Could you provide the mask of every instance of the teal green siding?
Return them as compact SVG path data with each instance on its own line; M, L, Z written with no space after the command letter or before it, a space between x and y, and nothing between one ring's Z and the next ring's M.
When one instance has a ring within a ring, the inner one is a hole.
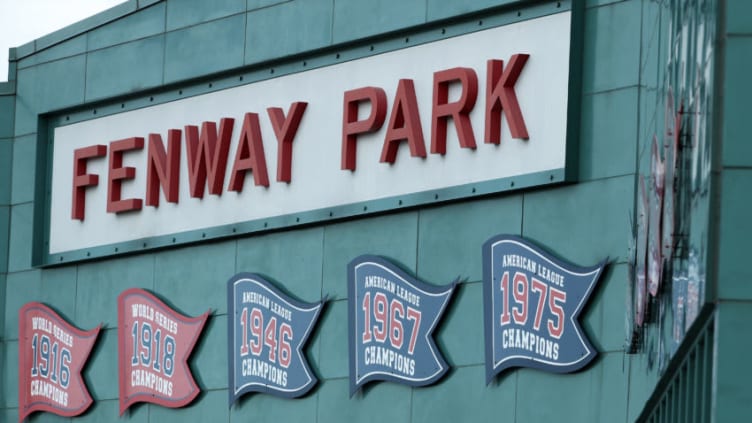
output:
M577 183L516 192L280 230L181 247L44 268L32 268L32 246L40 228L34 227L36 173L40 115L95 102L118 108L121 103L171 83L171 96L183 83L210 82L217 73L253 72L295 57L297 67L311 51L357 56L370 53L360 39L387 43L443 23L474 19L506 11L524 11L538 2L520 1L267 0L177 1L131 0L113 9L15 49L11 58L11 82L0 87L0 264L0 422L17 420L18 309L28 301L44 301L82 330L103 326L84 374L95 402L86 414L71 420L44 413L32 415L31 421L115 422L119 413L117 375L117 296L128 287L148 288L182 313L193 316L212 310L204 332L189 361L202 392L190 406L177 410L146 404L132 406L121 419L128 422L243 421L379 422L534 421L631 422L641 415L662 375L648 344L636 355L626 355L630 216L634 216L637 173L648 165L651 137L663 128L666 33L668 18L658 3L646 0L586 0ZM592 265L609 256L609 265L582 318L583 327L601 354L592 365L573 375L555 375L528 369L509 370L489 385L485 384L481 244L500 232L521 235L580 265ZM720 194L717 229L709 264L718 271L707 278L717 287L717 324L715 410L717 421L735 421L748 409L752 390L741 385L752 377L744 360L750 345L739 337L752 315L752 278L744 261L751 214L748 188L752 182L752 152L745 129L752 51L751 5L747 0L718 0L726 14L719 48L723 51L716 120L719 150L714 167ZM414 388L388 383L373 383L350 398L348 382L347 262L364 253L388 256L429 284L445 285L458 278L460 282L435 338L453 369L433 387ZM305 397L294 401L252 393L228 409L226 281L237 272L258 272L301 301L329 299L305 350L320 383Z

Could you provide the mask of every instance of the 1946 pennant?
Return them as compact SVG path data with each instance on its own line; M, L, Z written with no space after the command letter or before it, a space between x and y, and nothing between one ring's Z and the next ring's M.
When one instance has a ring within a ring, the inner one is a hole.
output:
M229 378L230 383L229 400L231 405L246 392L262 392L283 397L292 398L304 395L318 382L310 368L302 350L319 316L324 301L309 304L295 300L284 294L263 277L252 273L241 273L228 280L228 339L230 343L228 348Z

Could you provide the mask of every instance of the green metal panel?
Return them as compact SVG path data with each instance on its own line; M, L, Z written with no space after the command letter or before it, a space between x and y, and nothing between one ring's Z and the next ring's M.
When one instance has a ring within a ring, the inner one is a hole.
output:
M318 355L314 364L317 368L317 375L323 379L331 380L337 378L347 378L349 370L348 338L348 317L347 308L348 302L344 300L328 301L317 324L319 333L314 337L318 338ZM347 384L342 394L347 395ZM308 351L313 351L311 346Z
M233 274L236 258L236 246L234 241L230 241L195 247L191 247L156 253L154 257L154 293L173 305L184 314L192 316L198 316L211 308L214 314L225 314L227 310L226 282Z
M8 245L8 272L24 271L31 267L31 251L33 240L33 205L29 203L17 205L11 207L10 225L10 231Z
M13 130L15 104L15 100L14 96L8 95L0 95L0 142L3 142L2 138L8 138L12 137L14 133ZM0 159L1 161L5 152L6 151L0 150Z
M237 240L237 249L236 272L250 272L262 274L269 280L277 282L277 286L281 287L294 297L305 302L317 302L329 293L322 291L322 286L324 227L316 227L266 234ZM231 269L224 269L220 274L225 275Z
M411 389L403 385L384 383L373 386L357 393L353 398L349 398L348 379L334 379L328 381L319 388L319 401L317 419L322 422L378 423L382 422L399 423L410 423L411 395Z
M211 390L224 389L225 395L228 382L226 369L228 353L227 328L227 315L218 315L214 313L209 318L203 329L201 336L192 353L189 360L194 378L202 390Z
M0 387L0 407L17 407L18 403L18 341L7 341L0 343L0 381L3 383ZM17 421L17 414L15 414L14 419L9 421Z
M746 0L725 0L726 22L726 31L730 34L743 34L752 35L752 22L749 18L752 14L752 3Z
M638 89L634 87L582 96L582 117L580 147L580 165L579 180L584 181L625 175L634 173L636 167L635 160L637 153L638 111L635 106L638 100ZM616 115L619 119L612 119Z
M247 16L244 59L246 64L258 63L270 59L274 59L323 47L330 45L332 36L332 0L305 0L307 1L284 2L268 7L250 11ZM248 9L252 9L251 3Z
M229 422L234 423L257 422L298 422L313 421L316 417L319 399L318 394L314 393L305 397L297 399L292 401L287 399L269 395L255 394L245 396L235 403L230 409L230 415Z
M6 320L5 311L7 295L7 276L4 272L0 272L0 305L2 305L2 312L0 312L0 343L6 338L5 331L5 318ZM2 368L2 357L0 357L0 368ZM2 386L0 383L0 393L2 393ZM0 404L0 408L2 408L2 404ZM1 349L2 344L0 344Z
M416 262L416 247L418 232L418 213L410 212L371 218L365 224L363 220L355 220L325 227L323 254L323 284L322 293L332 299L342 299L347 298L347 264L356 257L362 254L384 255L401 264L414 273Z
M200 422L227 422L229 419L229 411L227 401L228 395L226 390L215 390L202 392L200 399L183 408L175 409L149 405L149 422L172 423L183 423L191 421Z
M31 135L21 137L17 137L13 143L12 169L11 190L11 204L27 203L33 200L35 189L36 138L36 136Z
M9 205L11 200L12 182L11 177L12 173L13 139L0 139L0 205L4 206ZM0 272L3 272L7 265L7 255L0 255ZM5 240L0 235L0 242L3 242L7 244L7 218L5 224L5 228L1 229L5 235Z
M752 284L750 280L751 274L748 261L749 235L752 231L752 203L749 196L749 189L752 183L752 169L725 169L722 176L721 187L723 194L721 201L721 215L719 232L718 275L719 282L717 294L719 299L752 300Z
M32 66L65 58L78 55L86 52L87 48L87 36L84 34L54 45L42 50L37 49L37 53L29 56L18 61L18 69L23 69Z
M625 301L627 274L627 263L612 263L601 277L596 287L589 304L582 315L581 320L583 327L598 351L603 352L622 352L626 343L627 335L624 329L625 311L623 305Z
M549 190L526 193L524 200L523 236L539 242L546 248L557 253L560 257L583 266L593 265L608 257L613 261L624 261L627 253L627 242L630 231L627 217L632 209L632 195L634 183L632 176L623 176L581 183Z
M243 12L246 10L245 2L234 0L217 0L209 2L202 0L183 0L179 1L168 1L166 15L166 28L168 32L173 30L207 22Z
M464 422L468 421L483 422L511 422L518 421L519 410L516 406L515 401L517 390L516 375L505 378L503 383L485 386L485 369L482 365L458 367L453 369L448 377L438 385L429 389L417 389L413 391L412 399L411 422L415 423L450 422Z
M417 273L420 278L437 285L446 284L453 278L469 281L480 281L482 277L480 254L480 246L493 235L504 233L520 235L522 230L522 195L511 195L503 197L476 200L423 209L419 212ZM443 259L436 260L437 256Z
M119 402L117 399L111 400L105 400L97 399L85 414L75 417L71 422L96 423L118 421L119 411ZM132 407L123 415L123 420L134 423L145 423L149 422L150 407L145 405ZM112 381L113 386L117 383ZM115 374L110 375L115 377ZM88 384L91 388L91 383Z
M444 0L427 0L426 15L428 21L435 21L450 18L459 15L481 11L485 9L494 8L501 6L518 7L518 10L524 10L526 1L524 0L486 0L460 1L448 2Z
M84 55L80 55L24 69L18 70L15 125L15 132L17 136L36 132L38 125L38 115L53 110L80 104L84 101L85 69L86 59Z
M76 326L86 330L91 329L94 327L80 327L74 319L76 303L77 273L78 269L74 266L69 266L46 270L41 272L41 282L40 289L41 293L39 300L52 308L64 319ZM87 321L83 324L90 324Z
M478 365L484 364L484 353L485 349L483 329L483 307L479 306L483 303L483 285L479 282L462 283L457 286L440 325L434 333L434 338L448 362L455 367ZM480 386L485 380L485 373L472 382ZM448 387L442 389L446 391L451 391L454 384L447 380ZM450 373L447 379L454 379L454 374Z
M585 31L583 55L583 84L585 93L598 92L637 85L639 80L640 48L640 39L633 31L625 30L614 30L618 28L640 28L641 16L641 1L634 0L595 8L587 9L585 13Z
M143 255L123 258L116 260L105 260L79 267L78 274L76 312L75 321L82 325L95 326L100 323L104 323L113 328L117 325L117 298L120 293L128 288L135 287L154 289L154 257L150 255ZM211 307L207 303L207 308Z
M725 40L726 46L723 86L724 94L722 99L724 112L722 162L723 166L741 166L748 167L752 166L752 145L749 141L749 116L745 111L752 95L752 86L749 82L750 75L749 71L752 67L752 35L750 36L730 36ZM752 6L751 2L746 2L747 7Z
M50 46L55 45L74 36L112 21L136 10L138 7L136 0L129 0L113 7L93 16L68 26L38 39L34 42L37 51L43 50Z
M165 31L165 14L166 2L162 2L152 7L146 8L88 32L88 50L92 51L132 41L157 35Z
M267 7L288 1L289 0L247 0L247 10L251 10L263 8Z
M715 420L719 422L734 421L741 421L750 418L750 404L752 404L752 390L749 386L749 382L752 377L752 368L749 364L749 352L752 348L752 337L740 335L749 332L749 323L752 318L752 302L748 301L738 302L729 302L721 301L717 307L716 346L716 351L714 355L715 377L717 382L714 392L714 403L713 412Z
M167 83L204 75L241 66L243 62L243 41L245 30L245 16L241 14L198 25L168 33L166 37L164 79Z
M93 405L96 405L104 400L117 400L119 396L118 373L118 332L114 321L102 329L99 333L98 338L91 352L87 365L86 375L87 385L90 393L95 400ZM84 322L88 323L83 329L89 330L96 326L91 320L76 319L76 323ZM104 420L114 419L115 413L111 416Z
M41 288L41 271L37 270L11 273L6 276L6 292L5 305L3 309L5 317L3 336L3 340L18 340L18 312L25 303L32 301L39 301L43 294Z
M345 42L413 26L424 23L426 19L426 2L407 2L400 0L350 0L348 1L334 1L332 38L335 43Z
M87 55L86 74L86 100L90 101L142 90L160 85L163 81L164 43L164 35L151 37L91 52Z

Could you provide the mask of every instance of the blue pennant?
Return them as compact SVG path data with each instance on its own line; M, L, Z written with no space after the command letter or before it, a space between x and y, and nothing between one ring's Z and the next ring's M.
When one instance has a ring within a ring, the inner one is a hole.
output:
M414 278L384 258L364 254L350 262L348 267L350 368L350 390L351 396L362 386L370 381L379 380L398 382L413 386L424 386L439 380L447 371L449 367L434 342L432 335L450 299L457 281L446 287L431 286Z
M304 395L316 384L317 379L311 370L302 349L319 316L324 301L310 304L297 301L284 294L261 276L251 273L240 273L228 280L228 317L229 399L230 405L246 392L262 392L284 397L292 398Z
M557 373L568 373L577 371L589 363L597 354L580 326L578 318L605 267L607 260L588 268L577 266L560 260L522 238L509 235L499 235L488 240L483 247L483 263L486 359L486 378L488 384L499 372L512 367L530 367Z

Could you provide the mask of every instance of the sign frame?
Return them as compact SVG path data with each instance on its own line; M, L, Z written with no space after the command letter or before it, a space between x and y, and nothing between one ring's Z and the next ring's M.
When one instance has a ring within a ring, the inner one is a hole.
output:
M450 24L443 21L439 32L434 24L402 32L377 41L359 42L337 49L335 54L330 50L314 52L282 62L264 63L174 86L159 88L132 95L117 97L40 115L38 133L37 174L44 183L38 184L35 193L35 201L45 207L35 208L35 235L32 259L35 266L52 266L104 257L151 250L232 237L315 223L322 223L383 212L478 197L490 194L572 182L577 179L578 143L582 78L581 74L584 8L577 0L526 5L522 14L518 8L499 7L498 11L480 21L470 16ZM287 75L445 39L567 11L571 11L568 96L566 114L566 164L564 168L481 182L353 203L235 223L53 253L49 251L50 233L52 170L52 155L54 148L54 131L56 127L139 109Z

